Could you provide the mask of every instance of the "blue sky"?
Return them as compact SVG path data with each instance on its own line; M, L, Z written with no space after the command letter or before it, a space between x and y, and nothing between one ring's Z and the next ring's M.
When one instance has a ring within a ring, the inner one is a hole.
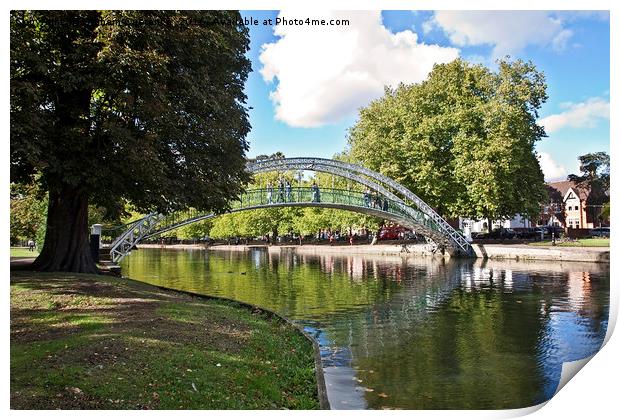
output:
M249 53L253 69L246 86L252 131L249 135L250 157L281 151L287 156L307 156L330 157L346 148L346 130L355 123L358 109L381 95L384 85L419 82L425 78L433 63L450 61L457 56L493 67L495 58L507 55L533 61L546 76L549 98L539 114L549 134L537 147L547 180L562 179L578 170L577 156L590 152L610 150L609 117L610 42L608 13L527 11L521 12L398 11L368 12L310 12L306 14L271 11L244 11L241 16L259 19L259 26L250 26L251 46ZM350 19L348 27L271 26L262 24L265 19L275 20L277 16L292 18Z

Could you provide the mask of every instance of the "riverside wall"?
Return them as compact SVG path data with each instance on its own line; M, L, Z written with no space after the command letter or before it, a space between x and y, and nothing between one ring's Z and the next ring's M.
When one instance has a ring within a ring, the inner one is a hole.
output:
M446 254L432 253L426 244L409 244L405 246L398 244L360 245L305 245L301 246L295 245L221 245L207 246L202 244L192 245L180 244L162 246L166 249L204 249L238 251L247 251L253 249L265 249L271 252L280 252L284 250L294 250L299 254L327 254L350 255L418 256L429 256L437 258L451 258ZM477 258L484 259L491 259L555 261L572 261L606 263L610 263L610 249L606 247L573 247L545 246L489 244L473 244L473 248ZM161 245L151 244L139 244L138 248L162 248Z

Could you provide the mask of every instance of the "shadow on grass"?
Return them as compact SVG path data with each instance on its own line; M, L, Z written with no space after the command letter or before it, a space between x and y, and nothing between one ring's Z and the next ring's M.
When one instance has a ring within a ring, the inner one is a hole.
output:
M312 345L291 327L260 312L252 312L237 305L164 291L136 282L99 276L62 273L31 273L23 272L12 273L11 286L11 408L317 408Z

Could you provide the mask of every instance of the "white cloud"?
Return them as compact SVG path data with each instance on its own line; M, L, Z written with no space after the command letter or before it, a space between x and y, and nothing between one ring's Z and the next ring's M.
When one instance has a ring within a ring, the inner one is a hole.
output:
M555 11L554 15L560 18L565 21L573 21L586 19L602 21L609 21L609 10L564 10L560 11Z
M565 127L579 128L588 127L594 127L600 120L609 119L610 111L610 105L608 100L600 97L593 97L584 102L578 103L566 103L561 105L566 111L548 116L539 120L539 124L543 125L547 133L551 133L559 130Z
M564 28L562 19L556 15L543 11L437 11L431 20L433 25L442 29L448 36L452 43L458 46L485 45L493 46L493 57L498 58L519 52L528 45L535 45L550 46L556 50L564 49L573 32Z
M565 179L567 177L568 173L565 167L559 164L552 159L551 155L545 152L539 152L539 162L544 175L546 181Z
M554 50L561 51L565 49L566 45L574 32L568 29L563 29L553 38L551 43Z
M277 119L295 127L313 127L336 122L352 114L360 107L382 95L384 86L419 82L425 79L434 64L448 62L458 57L459 53L457 49L419 43L417 34L408 29L394 34L383 26L380 11L314 12L311 19L349 19L350 26L325 26L319 27L297 26L276 26L275 35L280 37L277 41L263 45L259 59L263 65L261 73L266 82L277 80L276 88L271 93ZM292 19L294 14L281 11L279 15Z

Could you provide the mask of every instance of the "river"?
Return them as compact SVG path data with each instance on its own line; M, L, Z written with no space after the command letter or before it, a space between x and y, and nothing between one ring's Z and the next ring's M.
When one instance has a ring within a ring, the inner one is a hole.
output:
M591 356L601 347L606 332L609 309L609 265L592 263L491 261L379 256L311 255L288 250L274 252L264 249L229 251L139 249L122 261L123 276L157 285L234 299L271 309L297 322L319 341L329 401L333 409L395 408L410 409L494 409L527 407L546 401L555 393L563 363Z

